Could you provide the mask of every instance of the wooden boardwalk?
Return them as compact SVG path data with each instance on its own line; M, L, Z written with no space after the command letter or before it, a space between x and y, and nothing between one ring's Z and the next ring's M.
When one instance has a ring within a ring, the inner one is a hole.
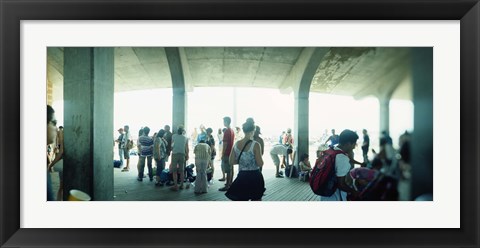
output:
M216 171L214 177L214 184L209 186L209 192L201 195L196 195L192 186L188 189L180 190L176 192L170 190L168 186L160 187L149 181L148 177L141 182L137 181L137 171L136 166L138 159L136 156L131 156L131 170L128 172L121 172L119 168L114 168L114 200L117 201L231 201L225 196L225 192L218 191L218 189L224 186L224 182L217 181L221 177L220 166L220 161L215 161L215 165ZM278 178L274 177L274 167L272 161L265 161L263 173L264 176L266 191L262 201L317 201L319 197L313 194L307 182L303 182L296 178ZM58 173L55 172L51 174L52 178L52 184L55 195L59 186L59 182ZM238 172L238 164L234 170ZM147 173L147 168L144 172Z
M114 201L231 201L225 196L225 192L218 191L218 189L224 186L224 182L217 181L221 177L220 166L220 161L215 161L215 166L216 170L215 175L214 184L209 186L209 192L205 194L196 195L192 186L188 189L180 190L176 192L170 190L168 186L158 187L146 177L142 182L136 181L137 173L136 165L138 160L137 156L131 156L131 168L130 172L121 172L120 169L114 168ZM274 169L273 162L264 159L265 163L263 173L266 187L266 191L262 201L317 201L320 196L313 194L307 182L303 182L296 178L278 178L274 177ZM400 200L406 201L410 200L408 181L400 181L399 186ZM55 195L59 186L58 172L51 173L52 179L52 184ZM235 171L238 171L238 165Z
M209 185L209 192L204 194L198 195L194 194L193 184L189 189L185 189L174 192L170 190L168 186L155 186L154 182L150 182L147 176L142 182L136 181L136 169L129 172L122 172L118 169L115 169L114 174L115 178L114 187L115 201L231 201L225 196L225 192L218 191L219 188L223 187L224 183L218 180L220 173L216 177L213 185ZM274 177L274 171L272 169L263 171L266 188L265 196L261 199L264 201L313 201L318 200L318 196L313 194L307 182L303 182L296 178L278 178Z

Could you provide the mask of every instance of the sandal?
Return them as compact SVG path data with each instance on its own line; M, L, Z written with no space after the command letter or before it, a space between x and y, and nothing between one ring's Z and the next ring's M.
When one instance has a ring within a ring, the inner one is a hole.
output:
M122 172L128 172L129 170L129 168L125 168L120 171Z

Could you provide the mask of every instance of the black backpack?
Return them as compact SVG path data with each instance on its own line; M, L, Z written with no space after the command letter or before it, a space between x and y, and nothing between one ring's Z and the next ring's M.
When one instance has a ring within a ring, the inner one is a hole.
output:
M292 165L288 165L287 167L286 165L285 172L285 176L288 177L294 178L298 178L298 172L297 167Z

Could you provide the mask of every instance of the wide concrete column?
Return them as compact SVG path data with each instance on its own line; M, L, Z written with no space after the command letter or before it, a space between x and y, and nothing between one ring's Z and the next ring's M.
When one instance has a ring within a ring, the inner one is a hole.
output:
M179 125L183 125L186 129L187 97L185 88L185 79L181 59L179 48L175 48L165 48L165 51L169 66L172 79L173 100L172 109L173 107L172 116L172 132L175 133Z
M113 200L113 153L112 134L114 133L113 122L114 98L114 48L64 48L64 143L65 147L64 162L64 199L67 197L70 189L78 189L87 193L95 200Z
M305 48L302 52L298 61L292 70L288 78L294 87L294 131L294 147L296 155L293 163L297 166L300 155L309 152L309 95L311 83L316 72L325 55L326 55L331 48Z
M296 148L296 154L294 164L298 164L299 157L303 154L309 152L309 95L307 91L307 94L295 94L294 107L294 133Z
M186 124L186 120L187 96L185 90L186 89L177 88L173 88L173 102L172 109L173 107L172 116L172 129L175 134L177 132L176 131L180 125L184 126L184 128L187 128Z
M420 195L424 194L433 193L433 48L412 48L413 58L413 70L412 74L413 86L414 120L414 131L412 135L411 145L412 165L412 197L413 199Z
M390 111L389 106L390 101L390 97L389 95L387 96L382 96L378 98L380 107L380 123L379 128L380 126L380 132L385 131L389 132L389 124L390 114L389 116Z

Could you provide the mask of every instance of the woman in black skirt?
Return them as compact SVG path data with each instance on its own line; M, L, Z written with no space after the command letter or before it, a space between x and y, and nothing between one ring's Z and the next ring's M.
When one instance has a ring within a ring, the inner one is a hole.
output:
M248 118L246 122L243 125L243 131L245 135L243 139L236 142L233 148L233 152L230 154L229 161L231 165L239 164L239 172L235 180L225 194L230 200L239 201L246 201L250 200L255 201L260 201L265 191L265 186L263 176L259 170L263 165L263 160L261 154L261 149L259 143L253 140L252 139L255 129L255 124L253 118Z

